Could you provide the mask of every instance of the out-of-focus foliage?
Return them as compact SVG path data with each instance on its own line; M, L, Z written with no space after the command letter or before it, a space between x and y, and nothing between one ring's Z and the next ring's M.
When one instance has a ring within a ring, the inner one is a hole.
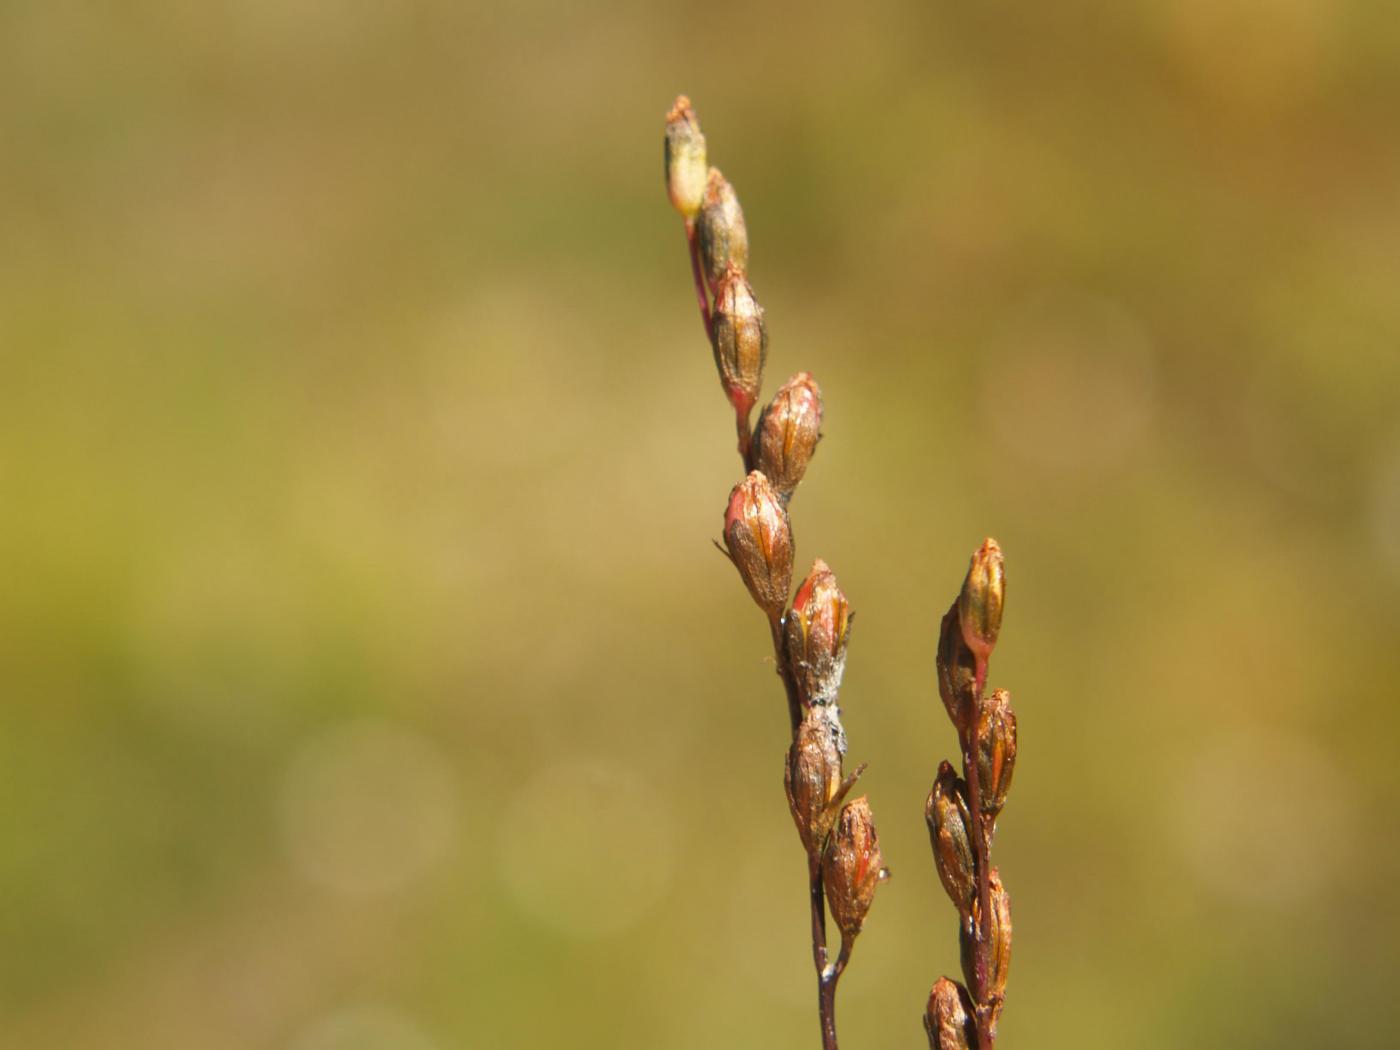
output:
M929 856L922 801L953 740L932 682L937 624L984 534L1006 548L1009 597L992 683L1014 692L1022 751L997 850L1017 924L1003 1042L1009 1048L1382 1047L1396 1043L1400 604L1400 24L1389 5L1351 0L1192 0L1182 3L684 5L263 0L17 1L0 6L0 667L0 995L7 1046L85 1050L511 1050L546 1046L807 1048L817 1040L801 857L780 783L788 720L761 617L712 545L739 463L661 173L661 121L676 92L688 92L749 220L752 277L772 332L766 392L806 368L826 393L825 438L793 503L799 574L821 554L858 610L843 695L846 725L891 869L841 989L840 1027L851 1046L916 1047L929 985L957 968L955 925Z

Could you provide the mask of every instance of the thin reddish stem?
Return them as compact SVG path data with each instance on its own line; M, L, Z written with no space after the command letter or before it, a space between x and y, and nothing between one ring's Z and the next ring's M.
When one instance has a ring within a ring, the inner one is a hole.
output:
M989 958L992 924L990 897L990 840L981 806L981 789L977 758L979 753L979 712L982 704L987 668L986 658L979 655L977 659L974 686L974 701L963 753L964 772L969 788L973 844L976 855L978 911L973 924L974 977L977 987L973 990L979 1050L993 1050L995 1037L992 1021L993 1005L990 1000L988 985Z
M696 226L693 219L685 219L685 226L695 292L707 339L713 340L713 331L711 309L702 269Z

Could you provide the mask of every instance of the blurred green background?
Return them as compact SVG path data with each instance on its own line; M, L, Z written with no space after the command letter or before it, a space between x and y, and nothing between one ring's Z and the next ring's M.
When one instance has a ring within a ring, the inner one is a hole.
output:
M753 281L771 322L768 388L810 369L826 391L826 439L793 506L800 569L823 555L859 610L842 704L894 878L880 893L838 1000L849 1047L918 1047L928 985L957 968L955 922L930 860L921 806L935 767L954 745L932 683L935 628L983 534L1006 548L1011 598L991 681L1016 695L1023 751L997 854L1014 902L1016 948L1001 1043L1012 1048L1389 1047L1400 1041L1396 705L1400 666L1400 25L1390 4L1321 0L1187 0L1183 3L697 5L259 0L231 2L12 0L0 6L1 663L0 999L7 1047L121 1050L511 1050L536 1047L809 1048L817 1043L801 851L779 787L787 721L761 618L712 544L739 464L660 170L663 115L685 90L749 216Z

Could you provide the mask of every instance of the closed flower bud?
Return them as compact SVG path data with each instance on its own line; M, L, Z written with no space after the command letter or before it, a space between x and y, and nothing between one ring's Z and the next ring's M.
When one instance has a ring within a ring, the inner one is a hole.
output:
M943 886L963 918L971 916L977 892L975 855L972 846L972 825L965 784L957 775L949 762L943 760L926 803L926 819L937 870Z
M1003 888L997 869L993 868L989 877L992 921L990 925L989 938L987 983L985 1003L998 1010L1003 999L1008 975L1011 952L1012 931L1009 896ZM961 950L963 972L970 986L975 987L975 961L972 942L967 922L963 922L961 937ZM980 900L974 913L980 913Z
M852 614L849 605L834 576L824 561L817 559L795 595L785 628L786 651L803 700L808 705L834 705L843 675Z
M956 601L942 619L936 660L939 691L950 718L964 740L971 725L976 693L976 658L963 640L958 615L958 605Z
M715 291L720 280L731 265L747 273L749 248L746 227L742 210L732 186L718 169L710 168L697 224L697 233L702 262L711 291Z
M1001 549L994 539L988 537L974 554L957 603L962 636L967 646L979 660L985 662L996 643L1002 619L1005 586L1004 565Z
M982 705L978 720L978 773L981 807L984 814L994 819L1002 808L1012 780L1017 750L1017 726L1015 713L1011 706L1009 692L998 688Z
M863 765L843 781L841 764L845 748L844 736L834 708L808 708L788 753L785 767L784 784L792 815L809 857L819 860L842 801L863 771Z
M977 1042L974 1008L966 989L959 983L943 976L934 985L929 998L924 1022L931 1050L975 1050Z
M847 945L859 934L879 883L888 877L867 799L863 795L844 806L828 841L823 857L823 878L831 913Z
M727 554L734 563L755 601L775 624L781 619L790 589L793 557L791 534L786 512L767 478L760 472L754 471L732 490L724 521L724 534Z
M672 110L668 113L665 137L665 167L670 201L683 217L691 220L701 207L705 190L707 174L706 143L688 98L683 95L677 98Z
M721 277L715 291L712 338L714 357L726 395L745 424L759 395L767 349L767 334L763 310L755 298L751 287L743 272L731 266Z
M775 488L784 499L788 499L802 479L819 440L823 409L820 388L810 374L803 372L793 376L779 389L760 417L756 432L756 464L771 480Z

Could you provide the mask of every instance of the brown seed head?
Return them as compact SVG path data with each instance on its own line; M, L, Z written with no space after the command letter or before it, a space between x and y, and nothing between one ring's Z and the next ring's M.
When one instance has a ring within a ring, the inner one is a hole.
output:
M706 144L688 97L680 95L667 116L665 138L665 170L670 201L683 217L690 219L696 215L701 206L705 190L707 174Z
M976 1050L977 1040L974 1007L966 989L959 983L943 976L933 987L929 998L924 1022L931 1050Z
M867 799L862 796L845 805L828 840L823 857L823 878L832 915L846 942L852 941L859 934L879 883L890 876L884 865L873 820Z
M1015 713L1011 705L1009 691L999 689L983 701L978 720L978 771L981 807L984 814L994 819L1002 809L1012 780L1017 750L1017 726Z
M769 476L778 492L786 501L802 479L819 441L823 410L820 388L810 374L803 372L793 376L780 388L761 415L756 429L757 465Z
M997 869L993 868L989 875L991 907L990 944L985 1002L991 1005L998 1011L1005 992L1011 953L1012 931L1009 896L1003 887ZM975 987L975 958L971 938L968 932L968 922L962 924L961 942L962 968L969 985ZM974 907L974 919L980 923L980 900Z
M824 561L817 559L795 595L785 628L786 651L802 697L807 705L834 705L843 675L852 614L849 605L834 576Z
M730 265L747 273L749 253L748 237L743 213L732 186L717 168L710 168L697 225L697 233L704 270L712 293L716 291L719 282Z
M959 622L958 605L956 600L941 621L939 641L936 661L940 695L951 720L964 740L972 722L976 689L976 658L963 639Z
M788 753L785 767L784 784L792 815L809 857L819 860L842 801L863 771L864 765L848 778L842 780L842 759L845 748L844 734L834 708L808 708Z
M985 661L996 644L1002 619L1005 585L1004 564L1001 549L994 539L988 537L974 554L957 603L962 636L967 646L976 656Z
M754 471L732 490L724 519L724 535L727 552L756 602L775 624L782 617L791 583L793 552L791 534L786 512L767 478L760 471Z
M712 340L714 356L725 393L739 414L746 421L759 396L768 340L763 310L754 296L752 288L743 272L731 265L721 277L715 291Z
M926 819L938 874L945 890L963 918L970 916L977 893L975 856L972 845L972 826L965 782L957 776L950 762L942 761L926 803Z

